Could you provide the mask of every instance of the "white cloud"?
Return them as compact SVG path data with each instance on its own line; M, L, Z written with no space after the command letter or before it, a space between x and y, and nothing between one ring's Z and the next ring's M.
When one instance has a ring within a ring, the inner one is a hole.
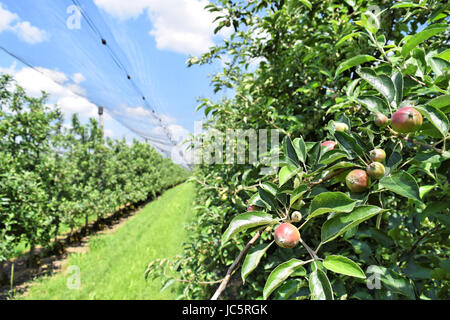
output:
M127 107L125 111L126 111L126 113L132 116L139 117L150 117L152 116L152 112L150 110L146 109L145 109L141 106L139 106L134 108L130 107Z
M19 85L24 88L28 95L34 97L40 97L43 91L49 94L49 99L52 103L56 103L61 109L67 119L76 113L83 117L97 117L97 107L86 99L77 95L76 92L84 92L83 88L70 82L68 77L64 73L54 70L42 68L38 68L39 72L30 68L25 67L17 71L14 63L11 67L0 70L11 74Z
M84 75L80 73L75 73L72 77L72 79L76 84L80 84L82 82L86 80L87 79L83 76Z
M175 141L180 142L187 138L189 134L189 131L180 125L176 124L172 124L168 126L168 130L172 137ZM155 127L152 131L153 134L158 135L164 135L166 134L163 128L161 127Z
M48 37L47 33L45 31L41 30L36 27L33 26L27 21L23 22L21 22L14 26L13 29L21 39L28 43L33 44L39 43L45 41Z
M142 14L145 8L149 6L152 0L134 0L130 1L118 0L94 0L94 3L99 7L103 9L111 15L120 19L124 20L132 18L136 18Z
M0 32L11 28L11 24L17 20L20 18L16 15L17 14L12 13L4 8L2 3L0 3Z
M204 8L209 2L206 0L138 0L134 1L112 0L94 0L95 4L113 16L123 20L137 17L146 12L153 26L149 33L155 38L157 48L161 50L168 50L180 53L191 54L197 55L207 51L210 47L214 45L214 29L216 25L213 21L216 17L216 13L211 13ZM220 35L225 36L230 33L231 28L227 29L222 29Z
M27 21L20 21L20 17L16 14L11 12L4 8L2 3L0 3L0 32L6 31L10 31L14 33L21 39L26 42L30 44L34 44L42 42L48 39L49 37L48 33L32 25Z

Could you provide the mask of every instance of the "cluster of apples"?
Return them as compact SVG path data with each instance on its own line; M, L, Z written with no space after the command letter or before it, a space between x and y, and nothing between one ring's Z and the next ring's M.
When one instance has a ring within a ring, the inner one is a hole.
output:
M370 182L370 178L381 179L385 174L385 168L383 164L386 157L386 154L384 150L379 148L370 151L369 156L372 162L366 167L366 170L356 169L348 173L346 177L346 184L349 190L353 192L363 192L368 189ZM423 121L422 114L413 107L403 107L396 111L392 116L390 123L393 129L394 130L399 133L409 133L417 131L421 126ZM374 119L375 126L384 127L388 125L389 121L388 117L381 113L376 113ZM344 132L349 130L348 125L340 122L334 122L334 129L337 131ZM322 143L321 145L328 150L333 150L337 143L329 140Z
M346 185L351 192L363 192L367 190L370 184L370 178L377 179L381 179L385 174L385 167L383 164L386 158L386 152L382 149L378 148L369 152L369 156L372 162L366 168L366 170L356 169L349 172L346 177ZM420 113L413 107L403 107L393 114L390 122L393 129L399 133L408 133L417 131L421 127L423 119ZM298 245L300 241L300 234L298 228L287 222L283 222L275 230L274 239L278 246L285 248L292 248ZM374 118L375 125L379 127L384 127L388 125L389 121L388 117L381 113L377 113ZM349 130L348 124L340 122L334 122L334 130L344 132ZM329 140L321 144L325 151L332 150L336 147L337 142ZM291 222L297 222L302 219L301 212L295 211L291 216ZM252 205L247 208L247 211L256 211L258 208Z

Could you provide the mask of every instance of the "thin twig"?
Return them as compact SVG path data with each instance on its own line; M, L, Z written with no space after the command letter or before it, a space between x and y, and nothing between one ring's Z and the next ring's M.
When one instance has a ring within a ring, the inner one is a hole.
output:
M435 226L435 227L429 230L420 236L415 242L409 251L408 254L411 254L416 248L421 241L427 236L431 233L432 233L439 230L440 228L440 226Z
M283 129L278 126L274 123L273 122L266 119L265 118L265 122L270 125L272 126L286 135L290 137L291 137L291 134L287 132Z
M258 240L262 233L264 229L260 229L247 244L237 257L233 263L229 268L226 274L226 275L222 280L220 285L212 297L211 300L217 300L222 293L225 289L234 271L242 259L253 244Z
M444 150L438 148L433 145L428 144L414 139L407 136L404 136L390 128L391 127L387 127L390 132L396 137L402 140L415 144L422 146L428 149L431 149L439 153L444 153Z
M310 182L309 188L311 189L312 187L322 183L333 178L338 175L355 167L349 167L347 168L343 168L339 169L328 175L316 181Z
M320 259L312 249L300 238L299 242L300 242L305 249L306 249L309 254L313 259L314 260L320 260Z

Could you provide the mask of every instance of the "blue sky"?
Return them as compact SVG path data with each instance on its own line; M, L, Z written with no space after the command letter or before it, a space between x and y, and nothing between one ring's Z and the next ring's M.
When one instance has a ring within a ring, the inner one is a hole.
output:
M112 118L114 117L137 130L163 140L165 135L158 122L152 115L152 111L137 93L124 72L114 62L111 56L112 52L129 73L151 106L166 125L173 136L179 140L194 129L194 121L202 119L202 114L195 112L198 97L214 97L209 76L221 68L220 64L188 68L185 63L190 54L199 55L227 35L227 31L220 35L213 35L214 26L212 22L214 15L204 10L207 0L80 0L81 10L77 9L71 0L0 0L0 45L38 68L42 74L36 72L0 51L0 71L13 74L18 82L32 95L39 95L40 89L50 93L50 103L58 103L68 120L75 111L85 121L96 114L95 104L106 106L105 134L115 138L125 137L131 139L136 136ZM105 38L111 51L101 43L100 35ZM86 19L92 19L93 31Z

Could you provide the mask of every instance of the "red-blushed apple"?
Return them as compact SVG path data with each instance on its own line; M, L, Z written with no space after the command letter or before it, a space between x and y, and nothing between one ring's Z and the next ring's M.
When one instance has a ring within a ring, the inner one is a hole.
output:
M367 174L366 171L359 169L355 169L350 172L346 177L346 184L350 191L355 192L362 192L366 191L369 185L370 179Z
M412 107L403 107L394 113L391 120L391 125L394 130L400 133L408 133L417 131L421 127L423 120L422 116L419 111Z
M386 154L384 150L382 149L375 149L371 151L370 151L369 155L370 155L371 160L375 162L382 162L385 160L386 156Z
M289 223L282 223L276 228L274 237L277 244L279 246L283 248L292 248L296 246L299 242L300 240L300 234L297 228L293 225Z
M325 151L329 151L334 149L336 147L337 143L335 141L329 140L327 141L326 141L322 143L321 144L322 147L324 147Z

